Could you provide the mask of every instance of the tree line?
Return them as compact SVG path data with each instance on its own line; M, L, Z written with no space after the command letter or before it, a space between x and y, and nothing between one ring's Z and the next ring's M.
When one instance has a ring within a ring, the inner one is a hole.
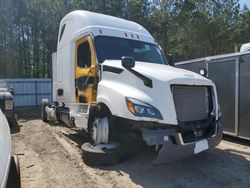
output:
M136 0L34 0L0 0L0 78L50 78L52 73L51 58L51 54L56 51L58 29L60 20L70 11L79 9L102 13L134 21L142 25L151 32L162 48L165 54L173 53L175 61L186 60L206 56L233 52L243 43L250 42L250 11L248 7L241 8L238 0Z

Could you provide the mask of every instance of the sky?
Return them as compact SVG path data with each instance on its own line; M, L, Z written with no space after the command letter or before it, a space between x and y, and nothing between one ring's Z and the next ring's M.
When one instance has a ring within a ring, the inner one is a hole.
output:
M241 7L243 7L245 3L248 7L249 9L250 7L250 0L239 0L239 1L241 5Z

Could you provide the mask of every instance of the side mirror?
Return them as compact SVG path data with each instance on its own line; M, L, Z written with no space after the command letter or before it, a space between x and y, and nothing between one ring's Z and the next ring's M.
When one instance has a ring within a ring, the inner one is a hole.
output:
M174 67L175 65L173 58L173 55L172 54L168 54L167 59L169 65Z
M133 68L135 65L135 61L133 57L125 56L124 55L121 59L122 63L122 66L127 69Z
M13 96L14 94L14 89L12 88L10 88L10 92Z

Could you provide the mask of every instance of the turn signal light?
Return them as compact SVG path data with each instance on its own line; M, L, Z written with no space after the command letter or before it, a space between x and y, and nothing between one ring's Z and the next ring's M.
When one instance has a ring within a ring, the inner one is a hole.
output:
M132 102L127 99L126 100L127 108L133 113L135 113L135 110L133 105Z

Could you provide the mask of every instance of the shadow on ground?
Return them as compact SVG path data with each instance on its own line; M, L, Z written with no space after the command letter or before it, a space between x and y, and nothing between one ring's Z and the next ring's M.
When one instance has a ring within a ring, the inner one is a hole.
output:
M250 173L250 161L245 158L244 155L250 155L250 153L233 149L220 149L220 147L215 148L195 156L190 157L182 160L166 164L153 164L152 162L155 158L155 153L153 149L148 147L141 147L134 151L134 153L124 162L118 165L109 167L98 167L99 169L111 171L115 171L123 176L124 174L128 174L130 178L134 183L143 187L216 187L250 187L250 176L245 176ZM64 134L79 146L80 148L83 143L87 141L86 133L76 134Z
M18 122L26 122L30 120L41 119L41 111L40 113L41 107L39 106L35 106L33 107L19 108L15 108L15 113L17 114L18 120L21 120Z
M250 153L233 149L227 149L223 150L218 147L194 156L178 161L166 164L165 163L159 164L154 164L152 163L156 156L154 150L148 147L143 147L135 149L132 155L124 162L118 165L109 167L94 167L104 170L115 171L121 175L127 174L134 183L143 187L216 187L250 187L250 161L243 156L250 155ZM87 141L86 133L79 133L74 134L65 135L79 146L79 149L83 143ZM243 143L245 143L245 141L238 142Z
M81 147L85 142L89 142L89 140L86 132L81 130L76 130L77 133L71 134L69 134L63 133L64 136L68 138L75 143L76 143L79 148L81 148Z
M22 125L19 125L18 122L15 126L11 126L10 129L11 134L15 134L20 132Z
M243 139L227 135L223 135L223 140L239 144L249 147L250 147L250 140Z
M167 164L152 164L153 156L152 152L147 151L143 151L132 159L125 162L117 166L104 168L106 170L114 170L119 172L123 172L129 175L129 176L134 183L143 187L250 187L250 177L245 175L250 173L250 162L246 158L235 153L236 151L228 149L222 150L216 148L198 155L175 162Z

